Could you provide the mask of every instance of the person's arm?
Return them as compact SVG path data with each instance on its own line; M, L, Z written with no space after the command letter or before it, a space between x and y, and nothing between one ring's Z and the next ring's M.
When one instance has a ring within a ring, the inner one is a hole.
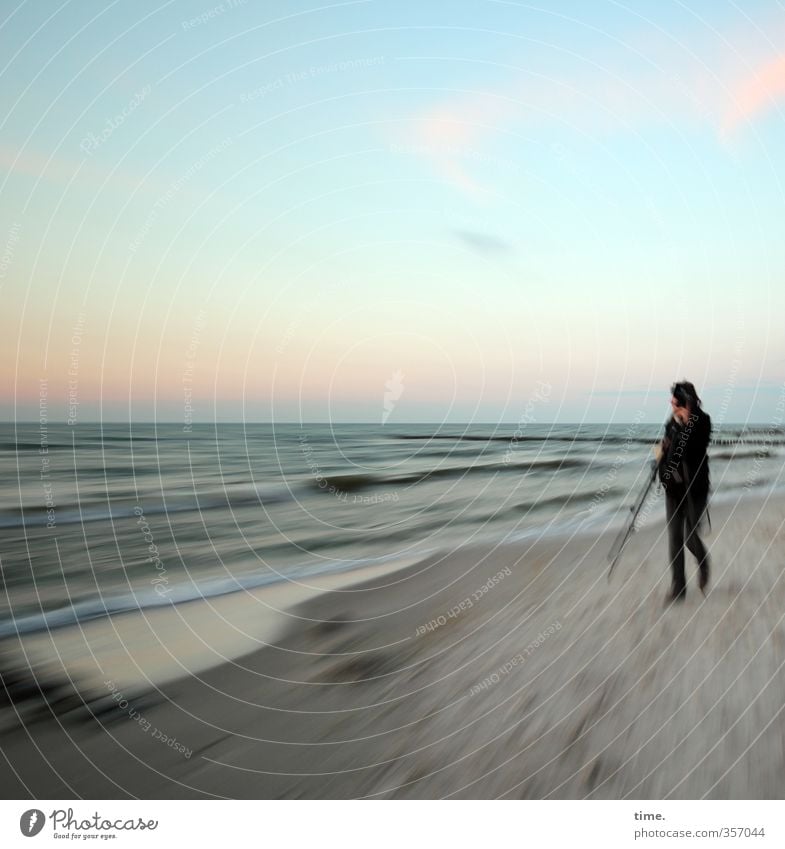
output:
M697 424L697 429L696 438L694 449L699 458L706 454L710 440L711 432L711 421L709 416L704 413Z
M655 461L659 464L668 453L671 441L668 436L664 436L660 442L656 443L653 449Z
M686 441L683 458L687 466L690 473L694 472L705 458L710 440L711 432L711 421L709 416L703 413L695 424L689 437Z
M668 461L672 446L674 424L674 420L670 419L666 426L663 438L655 448L655 456L658 467L658 475L663 488L667 489L670 483L671 473L667 466Z

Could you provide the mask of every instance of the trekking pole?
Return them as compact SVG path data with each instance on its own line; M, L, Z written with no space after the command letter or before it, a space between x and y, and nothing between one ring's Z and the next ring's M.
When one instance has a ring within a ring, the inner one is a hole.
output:
M636 529L636 521L657 476L659 466L665 454L661 454L659 460L652 460L650 474L643 489L635 502L630 508L632 516L628 524L618 535L608 555L610 566L607 577L609 582L616 564L620 558L622 551ZM666 428L670 420L670 416L666 422Z

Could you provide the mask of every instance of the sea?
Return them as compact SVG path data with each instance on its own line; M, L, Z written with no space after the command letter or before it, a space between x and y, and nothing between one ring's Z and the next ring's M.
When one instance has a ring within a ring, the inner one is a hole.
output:
M305 583L313 576L414 559L476 543L502 543L566 533L595 533L629 522L630 508L651 475L652 448L663 427L639 422L609 425L589 424L248 424L81 423L74 425L32 422L0 424L0 577L0 637L61 626L121 611L165 606L286 581ZM781 428L727 424L716 431L709 451L713 500L781 487L785 436ZM662 507L643 513L661 520ZM655 485L649 498L662 498Z

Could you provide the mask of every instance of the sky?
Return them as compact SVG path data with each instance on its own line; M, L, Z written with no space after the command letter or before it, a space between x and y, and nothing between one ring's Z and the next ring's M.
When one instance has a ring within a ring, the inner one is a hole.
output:
M97 421L288 421L381 422L662 421L673 380L691 379L716 422L784 423L785 297L785 4L778 2L551 2L539 5L503 0L305 2L139 2L4 4L0 32L0 256L2 420Z

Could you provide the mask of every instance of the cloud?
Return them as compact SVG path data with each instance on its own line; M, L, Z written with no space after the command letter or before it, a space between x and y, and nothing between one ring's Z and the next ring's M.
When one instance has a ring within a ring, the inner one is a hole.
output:
M494 161L491 147L503 133L522 132L547 126L563 132L600 136L610 133L639 132L650 126L671 126L678 130L700 127L712 129L722 140L754 120L764 117L785 104L785 53L774 54L769 40L762 44L759 31L734 36L735 50L724 40L708 39L689 48L669 38L658 38L649 30L629 40L624 52L593 58L587 55L580 71L573 67L560 76L513 70L507 82L490 92L450 92L414 118L409 138L412 150L422 155L447 182L473 195L491 193L481 178L495 179L490 167ZM779 20L770 26L775 31L782 25Z
M79 160L58 154L55 156L27 147L21 150L8 145L0 145L0 172L6 172L12 175L35 178L58 184L67 184L79 171L79 185L85 180L102 185L107 180L106 188L110 190L137 191L147 191L159 194L167 189L168 183L163 183L155 176L145 176L140 173L133 173L90 159Z
M593 134L634 130L646 123L661 124L676 117L686 120L709 120L708 109L696 107L696 91L676 74L655 71L632 78L603 67L593 67L580 77L559 79L541 75L518 76L505 88L494 93L462 93L450 95L415 117L407 140L409 151L426 159L444 180L470 194L488 196L492 190L475 175L480 174L505 177L510 170L520 170L522 164L505 162L490 153L490 147L501 134L549 125L563 131Z
M61 159L56 159L30 149L18 150L7 145L0 145L0 170L17 175L31 176L37 178L43 175L57 182L66 182L71 179L78 168L78 162Z
M733 34L733 48L725 38L709 34L685 44L672 35L661 35L649 28L625 37L624 45L600 55L585 54L567 66L559 76L515 69L494 90L447 92L412 118L406 141L412 153L426 160L445 181L472 196L492 197L492 183L503 184L504 172L500 166L494 171L493 147L502 134L549 127L560 133L584 134L588 137L641 132L653 126L670 126L679 131L710 128L722 141L749 122L769 114L785 101L785 55L772 52L772 38L761 39L761 22L750 30L739 27ZM778 32L782 24L780 18L770 22L767 32Z
M733 88L732 102L723 119L721 131L723 136L733 133L742 125L777 108L785 97L785 53L759 67L755 73L739 81Z
M487 164L492 158L482 156L481 149L485 142L508 122L517 105L503 93L464 92L450 97L416 117L409 144L413 151L427 158L439 174L449 183L474 196L486 196L491 190L470 173L470 166L483 159Z
M500 238L487 234L476 231L460 229L455 229L451 232L471 249L484 256L497 256L512 252L514 248L510 243Z

